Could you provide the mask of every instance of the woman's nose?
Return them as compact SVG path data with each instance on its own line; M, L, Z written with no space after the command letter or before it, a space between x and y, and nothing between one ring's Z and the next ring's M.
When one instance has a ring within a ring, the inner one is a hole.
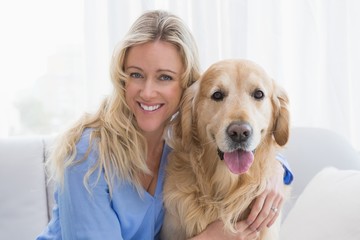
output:
M154 80L150 78L148 78L144 83L144 84L140 92L140 98L141 96L144 100L148 100L156 96L157 88Z

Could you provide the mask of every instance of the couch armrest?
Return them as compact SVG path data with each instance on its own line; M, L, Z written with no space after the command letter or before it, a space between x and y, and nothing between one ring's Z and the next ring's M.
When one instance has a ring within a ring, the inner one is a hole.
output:
M43 139L40 137L30 137L32 138L19 137L1 138L0 141L0 210L0 227L1 239L34 239L41 232L48 221L48 216L44 167L43 163L44 159L44 150Z
M360 155L345 138L332 131L320 128L300 127L291 129L290 139L288 144L283 151L284 156L286 157L294 174L294 180L292 184L292 192L290 200L284 205L284 217L285 217L309 182L318 172L327 167L335 167L342 170L360 170Z

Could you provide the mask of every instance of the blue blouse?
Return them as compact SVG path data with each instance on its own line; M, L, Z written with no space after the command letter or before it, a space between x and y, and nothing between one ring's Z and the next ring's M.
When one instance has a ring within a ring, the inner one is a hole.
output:
M109 189L102 172L96 185L98 175L96 170L90 177L89 184L91 188L91 194L87 191L83 183L83 178L89 168L91 168L97 159L96 149L93 148L87 159L79 164L75 164L65 170L64 185L63 191L59 187L55 192L55 205L53 209L53 215L51 220L46 228L37 239L39 240L52 239L77 239L95 240L104 239L108 240L115 239L158 239L160 230L163 222L164 213L162 195L162 190L167 156L170 151L169 147L165 145L163 150L155 193L154 196L145 191L141 198L133 184L116 181L113 188L112 198L110 198ZM76 159L82 159L88 149L89 143L90 131L86 130L77 145L77 155Z
M102 171L99 180L97 170L89 178L90 193L88 192L83 183L84 176L97 160L98 156L96 147L92 146L92 150L86 160L65 169L64 182L64 189L57 188L54 194L55 198L55 203L51 220L45 229L37 238L37 240L45 240L49 239L56 240L67 239L65 240L78 239L95 240L104 239L109 240L134 239L158 239L164 216L163 201L162 191L167 157L171 150L165 143L162 155L156 188L154 196L145 191L143 196L139 196L137 190L131 183L125 182L115 181L112 198L110 198L109 189ZM77 152L76 159L82 159L88 150L91 130L86 129L76 146ZM285 184L290 184L292 180L292 174L288 166L286 159L279 155L276 157L283 165L285 170L284 181Z

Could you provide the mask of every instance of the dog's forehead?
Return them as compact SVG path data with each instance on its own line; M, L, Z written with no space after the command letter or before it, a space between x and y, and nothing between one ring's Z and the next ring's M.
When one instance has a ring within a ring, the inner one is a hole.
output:
M246 83L253 85L257 85L260 84L265 86L271 83L270 79L266 72L258 65L250 61L244 60L227 60L218 62L209 67L207 71L204 73L203 78L204 85L210 86L214 86L216 84L220 84L224 86L230 86L235 82L240 85ZM207 84L210 82L212 84Z

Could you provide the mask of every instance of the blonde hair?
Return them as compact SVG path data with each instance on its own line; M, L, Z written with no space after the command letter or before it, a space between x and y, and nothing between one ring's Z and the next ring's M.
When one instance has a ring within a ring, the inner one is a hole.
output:
M144 13L136 20L122 41L114 51L111 66L111 78L114 89L111 95L104 99L96 114L86 114L61 136L50 155L47 166L56 181L63 183L65 168L77 163L76 154L76 144L86 128L91 128L90 142L87 153L82 160L86 159L94 143L97 145L98 160L86 174L83 181L86 188L90 191L88 179L96 170L99 178L102 170L111 192L115 177L125 181L131 181L140 193L142 189L138 173L150 174L146 161L147 148L146 142L137 125L136 121L125 100L125 85L127 77L123 68L127 53L130 48L137 45L158 40L169 42L178 47L185 69L181 79L182 89L186 88L199 78L200 72L197 47L190 31L179 17L164 11L155 10Z

